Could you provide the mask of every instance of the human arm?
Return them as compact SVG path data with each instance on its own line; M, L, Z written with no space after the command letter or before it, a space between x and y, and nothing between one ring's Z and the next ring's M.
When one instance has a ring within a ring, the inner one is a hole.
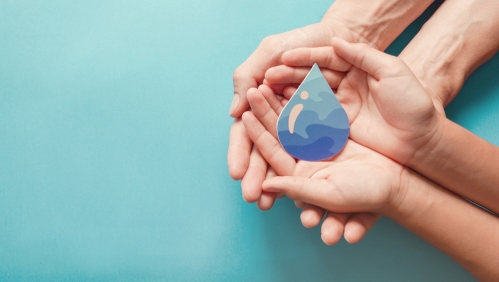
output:
M248 90L262 84L266 69L279 64L281 56L285 51L300 47L328 46L335 35L352 42L363 42L381 49L385 48L415 19L434 1L428 0L420 1L414 0L406 1L390 0L362 1L338 0L329 9L320 23L314 24L277 35L268 36L242 65L234 71L234 96L231 108L231 116L238 118L248 107L246 96ZM259 156L249 157L252 150L252 143L245 132L244 127L240 119L236 119L231 129L228 156L228 165L231 178L240 179L247 173L254 179L261 180L265 178L265 169L262 160ZM242 182L243 190L243 197L249 202L257 201L261 195L261 181L248 180Z
M498 147L475 135L459 125L444 117L440 118L438 132L427 145L421 148L407 164L415 170L457 194L461 196L469 199L494 212L499 214L499 175L497 171L499 156L499 147Z
M267 180L263 184L264 192L283 193L292 199L309 203L322 208L333 214L358 213L380 214L387 216L449 255L479 279L489 281L499 276L499 240L497 236L499 229L499 219L409 169L378 153L349 140L343 151L331 160L320 162L296 161L282 149L270 131L273 117L266 116L259 119L251 112L243 114L243 120L250 136L271 166L281 175ZM321 238L327 243L336 236L326 232L331 230L329 213L322 226Z
M412 168L427 177L458 194L471 200L497 213L499 209L497 203L499 199L499 176L494 169L499 158L499 148L474 135L436 112L434 104L408 67L399 59L377 51L364 45L352 44L337 39L333 43L334 50L325 48L299 49L283 54L283 61L292 65L305 65L317 60L320 64L343 65L336 61L343 59L353 64L352 68L343 79L337 91L337 96L345 108L351 122L351 138L355 141ZM268 71L268 81L274 82L282 80L287 81L285 76L300 79L301 67L290 68L283 66Z
M441 111L458 93L467 77L479 66L494 55L499 47L499 18L497 14L499 10L499 1L493 0L456 0L452 1L445 1L425 24L418 33L404 49L399 56L408 65L418 78L427 92L434 100Z
M442 106L446 106L457 94L465 80L478 66L490 58L499 48L499 19L497 15L499 8L499 2L494 0L460 0L456 1L445 1L406 48L399 57L404 60L417 76L429 94L435 98ZM435 137L432 142L417 154L409 164L416 170L458 194L476 202L497 213L499 212L499 176L495 169L499 155L499 148L476 136L467 130L447 119L442 119L442 133Z
M394 193L379 208L375 198L371 196L372 202L359 198L355 193L364 193L363 188L367 187L376 191L377 187L368 187L369 183L373 183L373 178L353 182L352 179L358 179L364 175L373 176L369 171L361 172L352 171L348 174L344 175L340 173L331 174L329 179L314 179L299 177L277 177L264 182L263 187L264 191L284 192L289 198L305 201L331 211L372 211L388 217L442 251L451 257L481 281L495 281L499 275L499 241L497 235L499 231L499 218L475 206L431 181L408 169L404 169L401 174L400 186L393 188ZM390 182L376 179L378 186ZM349 178L343 181L337 179L343 177ZM355 191L349 194L346 189ZM392 174L392 179L398 177Z
M399 56L410 67L430 96L444 107L457 95L467 77L479 66L494 55L499 50L499 18L497 14L499 10L499 2L495 0L457 0L444 2ZM499 153L499 148L473 134L467 130L447 119L442 119L442 134L437 136L432 142L417 154L409 164L416 170L458 194L482 205L499 214L499 175L496 170Z

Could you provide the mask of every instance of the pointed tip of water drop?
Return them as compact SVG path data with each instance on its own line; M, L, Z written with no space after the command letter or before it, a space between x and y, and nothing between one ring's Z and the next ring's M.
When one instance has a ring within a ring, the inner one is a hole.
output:
M319 73L321 72L319 67L317 63L314 63L314 64L311 69L310 72L310 73L319 72Z
M325 77L322 74L320 69L317 63L314 63L314 64L308 74L304 80L304 82L307 81L320 77Z

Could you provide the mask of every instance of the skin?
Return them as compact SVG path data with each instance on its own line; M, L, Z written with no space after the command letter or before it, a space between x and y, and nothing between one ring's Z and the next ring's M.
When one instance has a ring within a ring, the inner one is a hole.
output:
M248 97L251 107L255 108L253 116L257 116L265 126L267 131L271 136L260 140L254 144L272 144L272 148L269 153L263 150L265 159L273 159L275 164L281 164L274 167L277 175L292 175L295 173L309 177L313 175L315 169L326 164L322 162L301 162L301 164L309 163L317 166L303 170L300 165L295 166L289 159L293 159L285 153L284 157L289 161L281 161L282 153L280 144L276 142L277 138L276 124L278 115L282 110L284 105L276 98L271 89L265 86L261 86L248 92ZM321 231L323 240L326 244L331 245L336 244L347 231L346 238L354 243L362 238L357 234L363 234L363 228L370 229L375 222L379 218L379 214L361 212L359 213L345 213L329 211L325 217L326 211L325 209L299 201L303 206L303 211L301 215L301 220L305 227L314 227L325 216ZM253 141L259 137L250 135ZM273 152L280 152L281 154L272 156Z
M282 193L293 199L309 203L335 214L359 213L376 214L387 216L449 255L481 281L494 281L499 275L499 241L497 237L499 230L499 218L473 205L455 194L391 159L353 141L349 141L342 152L331 160L320 162L297 161L284 151L272 133L278 114L274 111L269 111L266 115L258 116L251 112L246 112L242 119L249 135L264 157L280 176L265 180L262 189L267 192ZM334 40L333 45L336 53L351 64L371 77L370 84L378 91L377 96L389 96L387 92L400 96L407 90L405 86L411 78L406 72L407 66L400 60L365 46ZM337 233L341 232L338 220L331 220L337 229L324 225L330 220L327 216L322 227L322 237L324 241L332 242L331 238L337 238ZM264 96L259 90L251 92L249 97L250 103L264 107L266 102L269 108L273 101L267 102ZM383 71L389 66L397 71ZM385 88L383 84L390 84L392 88ZM412 75L412 80L417 81L416 77Z
M476 68L495 53L499 45L499 38L498 34L499 18L495 16L499 2L492 0L455 0L444 2L399 56L417 76L431 98L435 107L440 114L445 114L443 109L457 94L465 80ZM294 46L299 48L307 42L314 42L320 46L333 33L352 42L364 42L372 46L384 49L401 31L397 26L403 27L421 13L429 3L422 1L420 7L409 1L397 1L407 4L406 9L394 2L389 5L371 9L364 3L357 1L337 1L326 14L320 24L267 38L247 61L236 70L234 77L235 93L242 93L249 87L257 85L261 79L261 72L276 62L277 55ZM236 119L231 131L228 159L230 173L233 178L239 179L245 175L241 182L243 197L249 202L257 201L259 208L266 209L271 207L275 199L275 194L262 192L261 185L264 179L274 174L265 172L267 164L248 138L240 119ZM345 231L345 238L350 242L357 242L374 223L375 217L362 215L350 215ZM302 216L302 223L309 228L319 224L324 211L297 201L300 207L305 207ZM322 69L323 73L333 88L337 88L340 78L337 73ZM284 86L279 84L276 93L282 93ZM363 19L358 22L345 22L350 19ZM318 38L309 33L315 33L325 37ZM441 182L447 186L455 187L452 183ZM362 13L358 10L359 4L364 6ZM461 185L460 191L465 189L465 185ZM347 17L351 13L357 17ZM342 21L346 24L336 25ZM352 30L359 31L353 35ZM411 4L414 10L410 13ZM330 33L330 29L338 31ZM491 144L485 144L488 149Z
M345 108L351 122L351 139L413 169L454 192L475 202L499 214L499 188L499 177L494 168L499 156L499 148L482 139L439 114L432 101L412 72L400 58L385 55L365 45L348 43L338 39L333 42L333 47L298 49L283 54L284 63L295 66L310 65L315 61L321 66L333 68L337 59L330 59L338 55L354 65L342 79L337 88L337 97ZM302 67L279 66L269 70L267 81L271 83L282 74L294 79L301 79ZM374 57L384 57L383 65L375 65ZM390 93L401 93L396 95Z
M496 14L499 9L499 2L494 0L456 0L452 1L445 1L421 29L399 56L412 70L435 103L436 109L445 107L458 93L467 77L478 67L493 56L499 48L499 19Z
M406 64L399 58L387 55L364 44L351 44L336 37L332 42L332 47L302 48L289 51L283 55L284 66L280 66L269 69L266 76L268 83L274 84L291 79L302 81L309 67L303 67L315 62L321 67L335 70L338 64L342 69L347 65L349 69L340 79L336 92L336 96L346 111L351 124L350 138L391 158L402 164L408 163L418 151L431 141L439 126L440 116L434 106L432 100ZM383 57L383 65L379 65L372 58ZM358 55L368 53L366 57Z
M403 159L408 160L422 146L428 142L430 128L436 128L439 115L431 99L425 92L410 70L400 59L376 51L375 56L383 56L383 66L378 66L372 61L354 57L361 51L371 53L375 51L364 44L350 46L347 42L337 39L332 41L333 48L344 57L337 56L332 47L308 48L297 49L283 54L283 62L288 65L301 66L317 62L319 66L337 70L349 70L346 75L339 75L332 80L335 85L338 81L336 95L344 107L351 123L350 138L366 146L376 147L389 157L398 156L399 160ZM293 79L301 82L308 72L308 68L298 67L279 66L268 70L266 77L268 82L293 83ZM258 100L256 90L248 92L250 103L255 114L262 120L268 120L267 116L271 115L272 107ZM309 227L318 225L325 211L306 204L302 216L308 219L305 225ZM356 214L352 229L363 230L358 226L367 226L366 230L372 226L378 217L370 213ZM375 76L369 75L358 67L371 68ZM328 244L335 243L338 239L325 241ZM395 90L403 95L390 95ZM392 79L393 74L397 74L397 80ZM356 61L359 66L351 66ZM355 240L360 240L361 236L356 236ZM276 136L275 129L270 130ZM403 147L403 151L395 150ZM270 124L276 124L274 119ZM269 123L266 128L272 128ZM333 76L328 76L330 81ZM372 93L371 88L376 89ZM326 226L330 224L325 221Z
M406 1L390 0L369 1L353 0L337 0L326 13L320 23L265 38L252 55L240 66L234 71L234 96L230 111L235 120L231 129L228 156L229 173L233 179L242 179L241 183L243 198L248 202L256 202L259 208L265 210L271 208L278 194L265 192L261 190L262 181L274 175L272 171L268 172L267 163L262 157L249 138L240 118L242 113L248 109L247 93L251 89L263 83L266 70L281 63L281 56L285 51L300 47L306 47L329 46L333 37L338 36L352 42L364 42L379 49L383 50L414 20L434 1L428 0L410 0ZM361 215L338 215L342 222L346 222L345 237L348 241L353 242L360 240L376 219L371 215ZM312 213L309 217L306 208L303 217L305 226L309 226L308 219L313 223L317 220L317 214Z

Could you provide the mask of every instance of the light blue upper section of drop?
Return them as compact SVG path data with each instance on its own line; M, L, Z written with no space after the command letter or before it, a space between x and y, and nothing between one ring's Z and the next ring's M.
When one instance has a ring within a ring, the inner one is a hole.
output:
M297 104L301 104L310 103L311 101L320 102L326 98L326 103L314 106L314 111L318 113L321 120L325 119L332 110L343 107L335 97L332 99L323 95L323 92L334 95L329 85L322 74L317 64L314 64L308 75L296 91L292 98L285 107L281 113L281 116L289 116L291 109ZM304 91L307 91L310 97L306 100L302 100L299 96L299 94ZM306 106L303 110L307 110Z
M319 120L324 120L336 109L342 108L342 107L321 72L317 64L315 63L306 77L286 106L285 106L280 115L279 120L289 117L291 111L294 106L298 104L303 104L304 106L303 111L313 111L317 113ZM347 118L338 112L335 116L336 118L330 120L331 124L330 125L336 128L345 129L349 129L349 123ZM307 137L304 131L304 123L295 124L295 131L303 137ZM288 130L288 123L278 123L278 131L283 130ZM300 92L307 91L309 95L309 99L305 100L300 98Z
M288 153L294 152L298 154L304 154L301 156L293 155L297 158L311 160L307 156L306 150L314 151L311 157L314 161L320 154L321 148L310 144L320 144L320 146L328 146L329 149L324 148L324 157L320 159L326 159L338 153L344 145L348 137L349 123L346 113L337 99L321 72L317 64L314 64L309 73L281 113L278 120L277 128L279 140ZM292 110L295 106L300 104L304 106L295 120L293 133L290 132L289 125L289 117ZM305 90L308 94L308 99L302 99L301 94ZM323 141L318 141L318 139L325 138ZM309 136L312 131L314 136ZM323 127L316 127L318 125Z

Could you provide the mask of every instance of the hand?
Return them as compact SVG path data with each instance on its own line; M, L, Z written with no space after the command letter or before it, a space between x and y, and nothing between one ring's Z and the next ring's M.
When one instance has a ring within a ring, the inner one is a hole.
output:
M326 46L330 45L330 39L337 36L350 40L361 40L353 32L337 21L326 21L311 25L281 34L266 37L252 55L234 72L234 96L231 108L231 115L236 118L231 128L228 155L228 166L230 175L234 179L242 179L241 183L243 198L248 202L257 202L260 209L268 209L272 207L276 197L276 193L262 193L261 184L273 172L267 173L267 164L253 145L246 132L240 117L243 112L247 110L249 104L246 97L247 92L250 88L254 88L263 83L265 73L269 67L280 65L281 61L281 55L286 51L300 47L307 47Z
M370 213L337 213L329 212L322 225L322 238L325 243L330 245L336 243L340 239L343 234L346 240L351 243L355 243L361 240L369 229L371 228L379 217L379 215ZM258 118L260 122L264 125L262 132L266 131L272 136L269 145L275 144L274 152L278 149L282 150L279 143L275 143L277 139L276 126L277 117L281 110L286 100L279 101L274 94L271 89L264 85L256 89L250 89L248 92L248 99L253 111L245 114ZM326 212L324 209L311 205L301 201L295 201L298 207L304 207L300 218L305 227L313 227L319 224ZM291 158L292 161L286 162L281 162L277 161L271 165L279 175L293 175L296 171L291 167L297 167L300 174L311 176L314 172L315 167L311 167L312 171L301 170L299 166L294 166L294 159ZM311 163L319 167L321 163ZM246 122L247 118L245 119L245 126L251 126ZM255 141L255 136L249 135ZM248 128L250 134L252 128Z
M442 117L435 108L432 100L427 94L415 76L402 60L371 48L363 44L351 44L337 38L332 41L332 47L312 48L303 48L290 51L284 54L282 60L288 66L279 66L268 70L266 76L266 82L271 86L286 83L292 84L303 80L309 68L303 68L316 62L322 67L332 71L344 69L345 63L350 64L351 68L343 78L339 76L333 80L326 78L334 89L337 84L336 96L344 107L350 120L351 126L350 138L362 145L372 149L403 164L408 164L416 152L424 146L431 146L434 140L438 139L441 129ZM293 86L284 91L285 96L294 91Z
M264 127L275 122L276 117L270 113L258 119L252 112L246 112L243 116L243 121L249 135L261 152L264 157L277 173L286 177L274 177L265 181L262 188L267 192L281 192L293 199L309 203L315 206L309 206L309 212L316 212L320 219L324 214L324 209L329 211L322 225L322 239L327 244L334 244L340 239L343 231L348 242L360 240L372 226L380 214L384 213L398 202L404 192L400 189L401 177L405 169L400 165L385 157L352 141L348 142L343 151L330 161L317 162L297 161L286 153L282 148L272 132ZM352 212L357 220L347 222ZM254 94L250 94L250 104L254 99Z

